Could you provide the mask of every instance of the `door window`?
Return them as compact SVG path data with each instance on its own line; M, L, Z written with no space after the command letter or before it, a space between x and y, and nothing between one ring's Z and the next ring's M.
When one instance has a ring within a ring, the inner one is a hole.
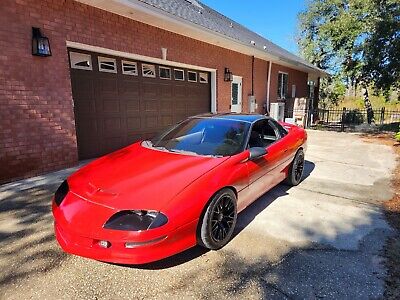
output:
M260 120L254 124L251 132L249 141L248 146L248 148L257 147L263 147L265 148L279 139L279 135L276 130L271 124L268 120Z
M232 105L236 105L238 104L239 88L239 84L237 83L232 83Z

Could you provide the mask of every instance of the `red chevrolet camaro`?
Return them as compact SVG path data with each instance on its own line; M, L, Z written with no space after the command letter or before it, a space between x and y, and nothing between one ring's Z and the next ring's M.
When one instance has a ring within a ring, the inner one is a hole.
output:
M228 243L233 233L238 213L267 191L284 180L292 186L300 183L303 173L307 135L304 129L288 124L280 124L271 118L260 115L232 114L212 114L193 117L184 120L150 141L142 141L91 162L65 180L55 193L52 205L56 238L66 252L102 261L127 264L142 264L168 257L198 244L209 249L217 250Z

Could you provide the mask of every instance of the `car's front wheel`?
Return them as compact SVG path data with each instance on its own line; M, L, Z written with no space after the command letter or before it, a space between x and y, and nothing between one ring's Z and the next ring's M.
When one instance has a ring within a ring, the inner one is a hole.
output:
M221 248L227 244L231 238L236 224L237 216L237 199L235 194L231 189L225 188L216 193L212 198L203 215L201 221L200 219L198 234L198 244L204 247L212 250L216 250Z
M293 186L297 186L301 181L303 176L305 161L305 157L304 152L301 148L296 154L294 159L289 168L288 176L287 177L285 182L289 185Z

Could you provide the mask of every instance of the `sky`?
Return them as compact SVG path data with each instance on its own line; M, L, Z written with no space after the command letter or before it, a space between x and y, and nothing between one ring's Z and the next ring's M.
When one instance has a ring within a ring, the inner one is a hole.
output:
M272 41L276 44L298 55L298 48L295 39L297 31L297 14L305 8L305 0L200 0L200 1L228 17L243 25L253 31Z

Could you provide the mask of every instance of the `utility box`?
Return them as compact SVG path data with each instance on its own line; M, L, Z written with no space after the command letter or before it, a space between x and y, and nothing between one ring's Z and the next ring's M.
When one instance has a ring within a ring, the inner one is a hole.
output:
M270 116L276 120L279 121L284 121L285 109L285 103L277 102L279 103L271 103L270 106Z
M255 96L249 96L249 102L248 100L249 106L249 112L252 113L256 112L258 108L258 103L257 105Z

